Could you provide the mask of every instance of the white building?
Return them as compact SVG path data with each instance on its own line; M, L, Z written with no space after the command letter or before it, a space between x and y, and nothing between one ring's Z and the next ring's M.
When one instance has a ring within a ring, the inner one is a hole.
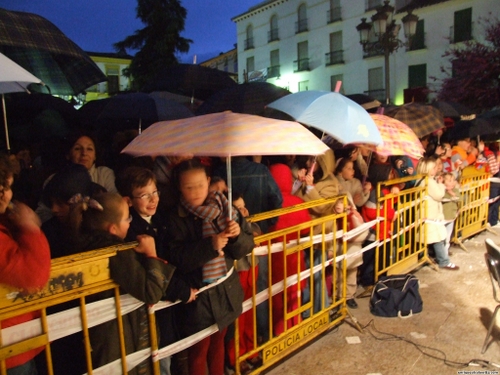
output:
M305 90L334 90L337 81L342 81L341 92L346 94L367 93L383 101L385 97L384 54L365 53L360 43L360 36L356 27L364 17L370 22L378 7L384 5L383 0L267 0L232 19L237 25L238 73L240 82L246 80L263 79L294 92ZM432 90L437 88L431 77L443 78L442 67L450 68L451 64L443 55L446 50L460 42L472 39L484 42L484 30L479 19L498 17L500 0L396 0L393 20L401 26L401 20L406 14L405 7L414 7L413 13L419 17L416 33L409 49L403 46L389 56L390 99L396 104L403 104L403 92L410 93L408 89L426 86ZM402 29L398 35L400 40L407 41ZM370 41L377 40L372 31Z

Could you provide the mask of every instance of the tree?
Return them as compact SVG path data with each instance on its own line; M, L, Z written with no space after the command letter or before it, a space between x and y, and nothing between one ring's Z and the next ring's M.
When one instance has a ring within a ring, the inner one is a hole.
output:
M146 26L142 29L136 30L133 35L127 37L123 40L114 44L114 48L118 51L129 49L139 50L133 58L130 67L123 73L128 77L133 78L132 88L137 89L154 78L161 69L178 63L175 53L188 53L192 40L181 37L180 33L184 30L187 11L181 4L179 0L138 0L137 10L137 16Z
M448 57L451 63L451 70L441 67L441 71L448 76L442 80L442 84L437 96L437 100L458 102L480 112L487 110L499 105L500 101L500 22L496 19L490 20L480 19L480 24L484 25L485 35L485 44L470 40L445 52L444 57ZM432 77L435 81L438 78Z

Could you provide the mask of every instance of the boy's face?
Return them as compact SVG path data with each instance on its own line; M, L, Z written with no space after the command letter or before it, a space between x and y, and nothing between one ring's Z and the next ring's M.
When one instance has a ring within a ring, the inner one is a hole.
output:
M447 175L444 179L444 184L446 188L447 189L451 189L455 188L456 184L456 180L452 177Z
M134 188L132 192L132 197L127 200L129 205L135 209L139 215L144 216L151 216L155 214L158 206L159 201L159 197L158 190L156 184L151 180L147 185L138 188Z
M233 200L233 206L235 206L241 213L243 217L248 217L249 215L249 213L247 209L246 208L245 203L242 197L241 197L236 200Z
M195 207L201 206L207 198L209 190L210 178L206 174L206 172L202 169L193 169L185 171L180 175L179 180L179 185L180 191L184 199L190 204Z

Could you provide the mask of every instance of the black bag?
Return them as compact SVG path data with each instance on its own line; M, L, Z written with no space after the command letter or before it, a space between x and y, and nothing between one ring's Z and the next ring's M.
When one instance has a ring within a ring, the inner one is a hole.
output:
M412 274L394 275L386 277L382 277L375 285L370 299L370 309L371 313L377 316L388 317L408 317L416 313L420 313L423 308L423 302L419 292L419 280Z

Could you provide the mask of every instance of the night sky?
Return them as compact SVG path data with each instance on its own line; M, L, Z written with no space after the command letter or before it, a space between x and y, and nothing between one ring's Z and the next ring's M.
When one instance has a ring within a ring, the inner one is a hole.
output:
M63 31L67 36L84 50L88 52L115 52L112 45L130 35L136 30L142 28L143 24L137 19L135 9L137 4L136 0L86 0L82 1L70 0L0 0L0 7L9 10L21 11L34 13L46 18ZM189 53L179 56L182 62L193 63L193 55L197 55L197 63L201 62L233 48L237 40L236 31L236 24L230 19L247 11L251 7L263 1L261 0L182 0L181 4L187 9L187 16L185 22L185 29L182 36L193 40Z

